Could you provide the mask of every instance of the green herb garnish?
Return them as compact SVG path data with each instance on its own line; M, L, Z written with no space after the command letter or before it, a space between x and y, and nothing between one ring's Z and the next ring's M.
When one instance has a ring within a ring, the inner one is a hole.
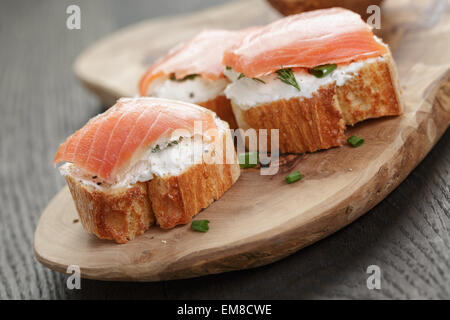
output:
M167 147L171 147L173 145L177 145L178 143L178 141L176 140L172 140L174 141L170 141L167 145ZM180 138L181 140L181 137Z
M261 79L257 78L253 78L251 79L257 82L259 82L265 84L265 83L266 82Z
M226 66L226 70L231 70L233 69L229 66Z
M178 81L191 80L199 76L199 74L190 74L192 75L188 75L183 78L180 80Z
M296 171L292 173L285 177L286 182L289 184L293 183L302 179L303 177L299 171Z
M157 145L152 149L152 153L156 153L156 152L160 151L160 147L159 144Z
M354 135L347 139L348 144L349 144L353 147L359 147L364 143L364 139L358 136Z
M263 79L255 78L250 78L253 80L260 83L265 84L265 81L261 80ZM243 79L241 78L247 77L242 73L241 72L237 79L238 80Z
M203 232L207 232L209 229L209 225L208 225L210 221L208 220L195 220L197 221L192 221L191 225L191 229L196 231Z
M258 165L259 159L259 153L257 152L249 152L247 153L243 153L239 154L238 159L239 157L239 163L241 168L250 168L255 167Z
M298 84L291 68L286 68L288 69L283 68L275 72L278 74L278 79L285 83L294 87L299 91L300 91L300 88Z
M191 80L199 76L199 74L193 74L187 75L181 79L176 79L175 73L172 73L170 76L170 80L180 82L187 80Z
M309 73L313 75L318 78L322 78L331 73L337 68L337 65L335 64L326 64L328 65L324 65L318 66L314 68L309 69Z

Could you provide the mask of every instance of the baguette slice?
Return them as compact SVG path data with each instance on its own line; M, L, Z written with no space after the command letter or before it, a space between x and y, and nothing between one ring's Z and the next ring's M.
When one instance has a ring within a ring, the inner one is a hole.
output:
M241 128L246 129L252 128L257 129L267 129L267 141L271 141L271 129L279 129L279 150L283 153L297 153L310 152L342 145L345 141L345 124L339 107L339 103L336 94L336 87L334 83L329 85L321 87L311 98L292 98L288 100L283 99L244 110L239 106L232 102L233 109L238 123ZM272 146L268 146L269 152Z
M235 157L232 164L208 164L204 162L192 165L179 175L175 176L154 177L151 181L137 183L128 187L113 188L109 187L100 188L77 177L75 165L66 164L65 177L84 229L102 239L114 240L118 243L126 243L147 230L151 225L156 224L165 229L171 228L179 224L185 224L191 221L192 217L218 199L236 182L240 174L240 168ZM215 144L222 147L229 146L233 148L233 144L226 144L225 140L231 140L230 130L225 130L222 139L223 144ZM234 149L232 153L235 156Z
M238 128L232 109L230 100L225 97L225 95L221 94L214 98L205 102L201 102L197 103L197 104L210 110L216 113L220 118L228 123L231 129L235 129Z
M298 97L287 100L279 100L251 107L241 106L232 100L232 107L238 126L244 129L252 128L257 129L279 129L279 150L283 153L295 153L312 152L337 146L341 146L345 141L345 131L346 125L353 125L361 121L368 119L402 114L403 108L396 67L389 52L383 55L383 60L363 66L352 79L348 80L343 86L337 86L333 83L322 87L310 98Z
M380 61L367 65L360 69L354 77L346 82L343 86L337 87L337 95L342 114L347 125L353 125L357 123L368 119L389 116L393 116L402 114L404 109L401 96L401 88L399 82L395 63L393 60L390 51L387 54L383 55L384 61Z
M125 243L146 231L149 227L155 223L155 218L148 195L148 188L146 183L138 183L129 188L109 189L99 189L91 185L86 183L74 176L69 174L65 176L67 184L71 193L83 227L87 231L102 239L114 240L118 243Z

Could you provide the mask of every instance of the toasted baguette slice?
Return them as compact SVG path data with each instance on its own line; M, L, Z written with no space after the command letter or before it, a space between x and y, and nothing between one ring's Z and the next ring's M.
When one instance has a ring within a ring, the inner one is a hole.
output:
M353 125L357 123L368 119L389 116L400 115L403 111L403 106L401 96L401 89L399 83L396 67L390 53L383 55L384 61L377 61L361 68L356 75L342 86L337 87L337 95L342 114L347 125Z
M84 229L102 239L114 240L118 243L125 243L146 231L149 227L155 223L155 217L153 212L148 194L148 187L146 183L138 183L129 188L107 189L105 188L99 189L78 179L74 176L66 175L65 178L73 199Z
M146 231L151 225L156 224L165 229L171 228L179 224L187 224L193 216L222 196L236 181L240 174L240 168L233 149L233 163L227 164L208 164L204 162L192 165L180 174L175 176L154 177L151 181L137 183L128 187L113 188L109 187L97 187L92 183L87 183L71 173L70 166L65 174L66 180L73 198L83 226L87 231L102 239L114 240L118 243L125 243ZM231 140L230 130L225 130L221 141ZM228 146L234 148L232 142L227 144L216 143L224 148ZM70 164L74 170L76 173L76 168Z
M319 88L311 98L298 97L287 100L278 100L248 108L232 101L232 109L239 127L246 129L250 128L259 129L279 129L279 150L283 153L297 153L310 152L342 145L345 141L344 133L346 126L368 119L402 114L403 108L399 83L396 69L390 53L386 53L381 60L361 67L352 79L346 81L344 85L338 86L333 83Z
M279 150L283 153L297 153L310 152L342 145L345 141L345 123L342 116L336 94L336 88L335 83L321 87L310 99L300 98L294 98L287 100L280 100L244 110L232 102L234 112L239 126L244 129L252 128L259 129L267 129L267 141L271 141L270 133L270 129L279 129ZM270 150L271 146L267 148Z
M203 102L195 103L210 110L216 113L220 118L228 123L231 129L235 129L238 128L232 109L230 100L225 97L222 93L213 99Z

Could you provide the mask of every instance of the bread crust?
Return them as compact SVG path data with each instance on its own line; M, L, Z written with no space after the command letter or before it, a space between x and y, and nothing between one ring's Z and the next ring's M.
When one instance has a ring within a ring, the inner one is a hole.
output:
M398 78L395 64L390 54L386 54L383 61L379 61L362 67L354 77L346 82L343 86L337 87L337 95L344 119L347 125L352 125L370 118L377 118L387 116L399 115L403 113L403 108L401 96L401 90L398 82Z
M363 66L353 78L349 80L342 86L337 87L334 83L321 87L311 98L297 97L287 101L283 99L255 106L246 110L232 101L232 108L239 127L246 129L279 129L279 149L281 153L297 153L310 152L342 145L345 141L344 131L347 125L352 125L367 119L388 116L399 115L403 113L403 107L399 82L396 68L390 52L384 55L382 60ZM270 140L270 131L267 136Z
M209 100L205 102L195 103L201 106L213 111L219 116L219 118L227 122L232 130L238 128L232 109L230 100L224 95L222 94L213 99Z
M118 243L126 243L147 230L151 225L156 224L165 229L171 228L179 224L187 224L193 216L222 196L237 180L240 174L240 169L232 143L223 145L217 142L217 146L233 148L231 163L218 164L200 163L191 166L178 176L156 177L146 182L139 182L129 187L119 188L97 188L71 175L66 175L66 180L73 198L84 229L102 239L114 240ZM231 133L227 129L222 141L231 140Z
M152 206L156 219L158 225L164 229L169 229L179 224L185 224L191 221L192 217L203 209L208 207L212 202L219 199L231 186L237 179L237 167L228 165L205 164L203 163L191 167L181 175L154 179L148 182L148 194L150 199L152 199Z
M284 99L265 104L246 110L241 110L239 106L233 105L233 110L238 114L237 118L240 126L246 129L250 128L261 129L279 129L279 150L283 153L297 153L310 152L342 145L345 140L345 123L341 114L338 101L336 95L336 85L333 83L322 87L310 98L297 97L287 100ZM268 141L270 141L270 130L268 130ZM272 149L269 145L268 150Z
M137 183L129 188L109 189L98 189L70 175L66 175L66 181L71 193L83 227L84 229L102 239L114 240L118 243L125 243L130 240L143 233L156 221L153 213L148 195L148 189L146 183Z

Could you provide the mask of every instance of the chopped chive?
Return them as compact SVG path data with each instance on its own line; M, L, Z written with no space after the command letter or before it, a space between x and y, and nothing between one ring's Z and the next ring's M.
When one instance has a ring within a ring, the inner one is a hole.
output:
M364 139L358 136L354 135L347 139L348 144L349 144L353 147L359 147L364 143Z
M255 78L250 78L253 80L260 83L265 84L265 81L261 80L263 79ZM241 78L247 77L242 73L241 72L237 79L238 80L243 79Z
M259 83L266 84L264 83L266 82L261 79L257 78L253 78L251 79L257 82L261 82Z
M293 183L302 179L303 177L299 171L296 171L292 173L285 177L286 182L289 184Z
M259 161L259 153L257 152L250 152L246 153L243 153L239 154L239 163L241 168L251 168L257 166Z
M278 79L285 83L294 87L299 91L300 91L300 88L297 82L293 72L291 68L284 69L283 67L279 70L275 72L278 74Z
M309 69L309 73L313 75L318 78L322 78L331 73L337 68L337 65L335 64L326 64L328 65L323 65L319 66Z
M180 82L187 80L191 80L199 76L199 74L193 74L187 75L181 79L176 79L176 77L175 73L172 73L170 76L170 80Z
M188 75L178 81L191 80L199 76L199 74L192 74Z
M209 229L209 220L195 220L197 221L192 221L191 225L191 229L196 231L203 232L207 232Z
M233 69L229 66L226 66L226 70L231 70Z

